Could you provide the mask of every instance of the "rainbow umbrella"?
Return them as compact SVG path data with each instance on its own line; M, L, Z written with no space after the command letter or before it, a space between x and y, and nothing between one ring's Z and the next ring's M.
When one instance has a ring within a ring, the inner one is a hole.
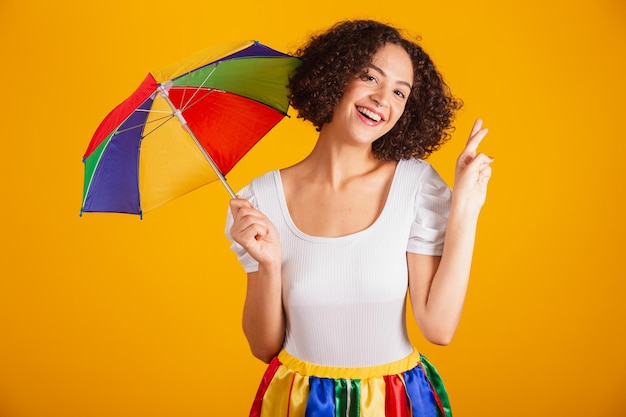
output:
M287 114L289 104L287 84L289 75L300 63L299 59L274 50L254 40L235 43L216 45L170 67L149 73L133 94L109 113L96 130L83 158L85 171L83 197L81 212L106 212L142 214L213 181L220 180L233 198L234 193L224 177L246 153Z

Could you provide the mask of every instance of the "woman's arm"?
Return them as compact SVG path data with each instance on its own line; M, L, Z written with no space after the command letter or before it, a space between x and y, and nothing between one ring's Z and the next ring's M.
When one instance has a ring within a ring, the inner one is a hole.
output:
M237 198L232 200L230 204L233 220L233 224L230 230L231 235L259 264L258 272L248 273L247 289L242 322L244 331L253 355L267 363L278 353L283 344L285 333L285 321L282 302L281 266L282 258L278 232L266 216L251 206L246 199Z
M494 160L483 154L476 154L477 147L488 131L482 128L482 121L477 120L465 148L457 160L455 179L442 256L438 257L408 253L407 258L409 273L409 287L411 303L415 319L425 337L433 343L445 345L451 342L459 322L465 298L471 266L478 217L485 200L487 186L491 173L490 163Z

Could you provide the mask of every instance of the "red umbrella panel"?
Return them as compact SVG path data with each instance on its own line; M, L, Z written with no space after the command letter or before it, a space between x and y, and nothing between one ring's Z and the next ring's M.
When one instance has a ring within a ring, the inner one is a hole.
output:
M235 196L224 177L247 152L286 115L289 104L287 84L289 75L300 63L299 59L277 51L254 41L215 46L163 70L149 73L133 94L113 110L101 123L94 134L84 156L85 177L81 212L115 212L141 215L171 200L216 180L221 180L231 195Z

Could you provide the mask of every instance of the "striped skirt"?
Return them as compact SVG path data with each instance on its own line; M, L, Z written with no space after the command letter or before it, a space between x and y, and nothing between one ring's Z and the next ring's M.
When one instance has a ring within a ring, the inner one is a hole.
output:
M263 377L251 409L250 417L448 417L452 416L447 394L441 378L434 367L416 350L410 355L398 361L378 366L362 368L345 368L321 366L301 361L283 350L270 363Z

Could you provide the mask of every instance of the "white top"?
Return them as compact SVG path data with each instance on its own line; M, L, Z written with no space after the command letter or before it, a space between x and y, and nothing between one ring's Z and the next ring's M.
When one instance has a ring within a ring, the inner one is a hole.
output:
M442 253L451 193L449 188L430 164L420 160L401 160L397 166L387 200L381 214L371 226L361 231L341 237L324 237L308 235L299 230L292 220L287 207L279 171L272 171L254 180L237 194L247 199L270 219L279 231L283 254L282 273L283 301L286 317L286 329L285 350L293 356L305 361L328 366L347 367L361 367L378 365L398 360L410 354L413 350L406 329L406 301L408 282L406 252L437 256ZM234 241L231 247L247 272L257 271L259 264ZM226 228L227 237L232 241L229 231L232 224L232 217L229 211Z

